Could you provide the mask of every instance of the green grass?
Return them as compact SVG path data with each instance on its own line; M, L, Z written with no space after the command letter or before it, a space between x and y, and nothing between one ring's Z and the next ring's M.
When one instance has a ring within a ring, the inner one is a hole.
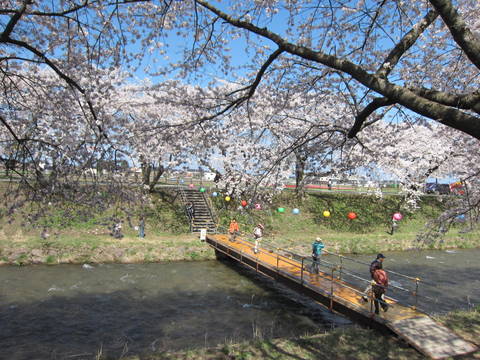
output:
M221 227L219 232L225 232L232 217L237 218L243 238L251 239L253 228L259 221L266 225L264 243L305 255L309 254L312 241L318 236L322 238L328 250L339 253L373 253L381 251L395 251L416 248L422 249L471 248L480 246L479 230L464 232L462 226L458 225L450 228L446 234L419 241L419 234L425 231L425 225L441 212L445 203L429 196L421 203L422 207L413 213L403 209L400 197L395 196L378 199L374 197L331 193L310 195L302 199L295 198L293 192L285 192L275 198L271 206L262 210L246 209L238 210L237 200L227 203L221 197L213 198ZM4 218L0 220L0 263L25 264L31 262L46 262L48 255L54 255L58 262L128 262L184 260L201 260L214 258L213 251L198 240L196 236L189 234L186 217L180 204L172 202L173 194L161 193L156 195L148 208L128 210L111 209L103 213L92 213L89 219L85 221L83 209L78 207L78 212L68 210L68 215L78 214L69 218L69 227L60 221L62 207L52 209L53 219L39 219L45 222L21 226L26 222L19 213L11 224ZM123 228L124 238L118 240L109 235L113 216L124 218ZM394 235L389 234L391 213L399 210L405 215ZM142 211L146 216L146 238L140 239L134 227ZM45 240L39 236L45 224L51 237ZM350 220L345 216L350 210L358 213L358 219ZM280 206L287 210L283 214L273 210ZM297 216L290 211L295 207L301 210ZM327 209L332 213L327 219L322 213ZM29 256L34 250L40 250L39 256ZM26 255L21 257L20 248ZM70 204L65 207L70 209L74 205ZM133 227L129 226L127 215Z
M425 232L425 224L438 216L445 207L445 203L434 197L426 197L422 200L420 209L412 213L404 208L401 196L386 196L380 200L373 196L330 193L309 195L303 199L296 199L291 192L285 192L276 198L269 209L259 210L237 210L239 204L233 201L227 204L221 199L214 200L223 230L226 231L231 218L236 217L245 236L250 237L255 224L260 222L266 225L265 240L276 246L299 252L309 251L310 244L316 236L320 236L331 250L343 253L373 253L379 251L390 251L417 248L470 248L480 246L478 229L464 233L462 225L454 225L445 235L420 239L418 235ZM391 215L399 210L404 216L395 232L391 235ZM351 210L359 216L354 220L349 220L346 216ZM283 214L274 210L280 206L286 208ZM323 217L324 210L330 210L331 217ZM292 214L293 207L301 210L299 215Z
M387 336L375 330L364 328L356 325L337 329L328 332L295 338L260 339L234 344L227 342L211 348L203 348L174 352L153 353L148 355L142 355L141 360L174 360L178 359L195 360L215 360L220 359L229 360L248 359L252 360L277 359L328 360L332 359L345 360L355 359L364 360L378 360L382 359L397 360L405 360L428 359L401 340L392 336ZM480 307L470 311L458 311L436 319L474 343L480 346ZM121 357L125 360L136 360L141 358L135 355ZM467 358L471 359L480 359L480 352L478 351ZM100 360L114 360L109 358L101 358Z

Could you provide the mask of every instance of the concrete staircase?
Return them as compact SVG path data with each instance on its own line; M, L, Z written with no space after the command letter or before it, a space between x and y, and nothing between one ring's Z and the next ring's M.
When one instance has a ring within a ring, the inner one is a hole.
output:
M180 188L179 191L180 197L184 206L190 202L192 202L194 206L195 214L194 218L190 220L190 228L192 232L200 232L201 229L207 229L208 233L217 233L217 228L214 214L208 200L204 194L196 189L191 189L186 187L184 188ZM188 216L187 212L185 210L186 216Z

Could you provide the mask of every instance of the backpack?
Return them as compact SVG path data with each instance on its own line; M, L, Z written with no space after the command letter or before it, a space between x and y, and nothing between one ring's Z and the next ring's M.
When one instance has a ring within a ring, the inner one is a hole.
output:
M376 283L384 287L387 287L388 285L388 276L386 272L382 269L376 269L374 273L374 279Z

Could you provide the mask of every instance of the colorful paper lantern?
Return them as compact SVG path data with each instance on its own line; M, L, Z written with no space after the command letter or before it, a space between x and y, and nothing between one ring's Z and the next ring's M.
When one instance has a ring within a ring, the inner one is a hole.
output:
M398 221L402 219L403 217L403 215L401 213L397 212L395 213L394 213L392 217L394 221L395 220Z
M280 207L276 210L280 213L284 213L285 212L285 208L281 207Z
M201 192L205 192L205 188L203 187L202 187L198 190Z
M184 179L181 179L179 180L182 185L184 183Z
M323 216L326 217L330 217L331 214L330 211L326 210L323 212Z
M299 214L300 212L301 211L297 208L293 208L295 209L292 209L292 213L295 214Z
M261 210L262 208L260 203L256 203L254 206L256 210Z
M189 184L189 188L194 188L195 185L193 184Z
M243 207L247 206L247 201L243 200L241 202L241 206Z
M357 218L357 214L353 212L349 212L347 216L350 220L355 220L353 219Z
M217 197L218 195L218 193L217 192L213 192L211 195L214 197Z
M230 196L226 196L225 199L225 201L229 202L231 200Z

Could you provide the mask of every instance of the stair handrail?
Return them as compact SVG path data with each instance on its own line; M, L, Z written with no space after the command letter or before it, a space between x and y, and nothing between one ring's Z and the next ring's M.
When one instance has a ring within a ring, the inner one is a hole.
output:
M178 191L180 194L181 199L183 204L184 212L189 220L189 231L192 232L193 228L193 220L190 216L186 209L187 201L186 193L184 191L185 187L183 186L178 186Z
M206 204L209 211L210 216L215 226L215 232L217 232L218 226L218 217L214 209L213 203L212 203L210 198L206 196L205 197L205 193L202 193L202 196Z

